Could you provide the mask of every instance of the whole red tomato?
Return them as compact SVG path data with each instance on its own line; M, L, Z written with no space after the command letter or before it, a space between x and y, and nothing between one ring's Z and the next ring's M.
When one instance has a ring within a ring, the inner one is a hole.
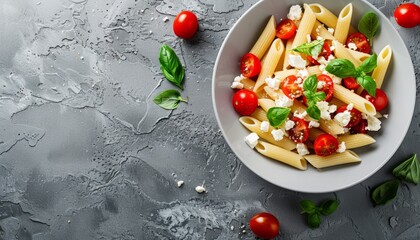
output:
M251 115L255 110L258 106L258 96L252 91L246 89L242 89L242 90L237 91L234 95L232 99L232 103L235 110L239 114L244 116Z
M280 226L279 222L275 216L269 213L265 212L261 212L253 216L249 221L250 227L255 236L265 239L270 239L274 238L278 235Z
M176 36L180 37L181 38L188 39L193 37L197 31L198 27L198 20L196 16L193 12L186 10L184 10L178 14L174 20L173 25L173 30Z
M420 7L413 3L404 3L399 6L398 6L394 12L394 17L399 25L406 28L411 28L415 27L420 24Z

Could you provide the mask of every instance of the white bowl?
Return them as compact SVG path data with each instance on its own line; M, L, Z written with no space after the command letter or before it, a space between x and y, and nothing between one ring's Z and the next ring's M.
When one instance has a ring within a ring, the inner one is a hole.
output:
M241 57L251 49L268 20L270 15L274 15L277 20L285 18L291 5L304 3L304 1L286 0L262 0L249 9L237 22L228 34L219 52L214 69L212 88L213 105L218 123L227 142L233 151L246 166L259 176L277 186L296 191L312 193L318 193L336 191L349 187L362 181L376 172L391 158L401 143L409 127L413 114L415 102L415 78L413 66L407 49L403 41L388 19L372 5L364 1L357 0L353 1L331 1L327 0L305 1L307 3L317 2L325 6L337 15L344 6L350 2L353 4L353 17L352 26L356 26L362 15L368 11L373 11L379 16L380 28L373 42L373 51L377 53L388 44L392 47L393 55L382 89L386 90L389 100L389 105L385 113L389 113L389 118L382 121L382 129L372 136L378 141L371 146L355 149L363 161L356 165L347 165L321 170L317 170L310 166L307 171L301 171L270 159L266 158L247 146L244 141L244 137L250 132L239 123L239 116L232 107L231 100L234 92L230 87L233 78L240 74L239 63Z

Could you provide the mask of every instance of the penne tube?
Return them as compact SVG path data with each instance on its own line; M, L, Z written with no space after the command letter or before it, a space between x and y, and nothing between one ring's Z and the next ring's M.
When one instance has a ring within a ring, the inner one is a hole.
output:
M371 55L366 53L353 50L347 48L347 50L353 57L355 59L360 60L358 61L362 62L367 59L367 58L371 56Z
M313 39L317 39L318 36L323 38L324 39L329 40L333 40L335 39L332 33L327 30L323 24L318 21L316 21L314 26L311 32L311 36Z
M255 85L255 81L252 81L254 80L247 78L245 78L241 80L242 85L243 83L243 88L249 90L251 90L252 91Z
M336 105L337 107L338 108L342 106L347 105L347 104L340 100L336 98L332 98L330 102L328 103L331 105Z
M260 129L261 122L254 118L248 116L244 116L239 118L240 123L243 125L250 131L255 133L261 138L279 147L283 148L287 150L291 150L295 149L296 145L293 141L286 137L285 136L282 140L276 141L270 132L274 130L275 129L271 126L270 125L268 132L265 132Z
M257 107L256 109L250 116L262 122L263 121L268 121L268 119L266 113L261 107Z
M284 163L301 170L306 170L307 168L307 163L305 159L301 156L300 155L277 146L261 141L260 140L255 148L258 152L265 156L278 161Z
M317 128L311 128L309 135L309 140L313 142L318 136L325 133L326 132L324 132L321 130Z
M250 53L254 54L256 56L260 59L263 57L267 50L270 46L275 37L276 31L276 22L274 16L271 16L265 28L255 44L254 45L250 51Z
M264 109L265 112L268 112L269 109L276 106L274 101L270 99L258 99L258 103L261 108Z
M318 20L322 23L324 23L327 27L336 29L337 21L338 21L338 17L326 8L320 4L316 3L312 3L314 4L309 4L309 5L317 19ZM351 26L350 25L349 33L353 33L358 31Z
M360 158L357 154L352 151L348 150L344 151L346 152L340 153L335 153L328 156L319 156L314 154L312 155L306 155L305 158L312 166L318 169L340 165L352 163L357 163L362 162Z
M281 95L280 91L282 90L277 90L277 91L267 86L265 86L264 89L268 96L270 96L271 99L275 101L277 99L281 96L280 93Z
M376 112L374 105L370 102L364 98L359 95L340 85L336 84L334 86L334 91L333 96L338 99L347 104L348 104L352 103L356 109L363 113L374 116Z
M345 142L346 148L347 149L351 149L360 147L372 144L376 142L376 140L370 136L366 134L352 134L348 135L344 135L340 136L337 138L339 143L344 142Z
M302 44L307 42L307 35L310 35L314 26L316 21L316 17L311 9L308 4L304 4L304 13L301 20L300 26L297 31L292 45L292 49Z
M265 84L265 79L272 76L274 72L278 62L284 50L284 46L282 41L279 39L275 39L277 40L274 40L268 52L264 62L262 64L261 71L259 75L255 85L253 91L256 92L260 89L263 84Z
M388 45L382 49L378 56L377 62L377 66L374 70L371 76L376 81L377 87L377 88L381 88L384 78L390 62L392 55L392 51L391 47Z
M350 3L344 7L340 13L338 17L336 26L334 34L334 38L339 42L343 44L345 43L348 35L352 17L353 11L353 7L351 3Z
M354 57L348 50L349 50L348 48L344 47L344 45L337 41L332 41L334 48L335 48L334 51L336 58L344 58L349 60L350 61L357 67L361 64L361 61L355 58Z
M274 73L275 77L276 78L281 80L282 81L288 76L292 75L296 75L298 71L297 69L287 69L289 70L284 70L278 71Z
M292 48L293 43L294 39L295 38L290 38L292 39L288 39L286 43L283 62L283 68L281 69L285 70L288 69L289 65L288 60L288 55L292 53L293 53Z

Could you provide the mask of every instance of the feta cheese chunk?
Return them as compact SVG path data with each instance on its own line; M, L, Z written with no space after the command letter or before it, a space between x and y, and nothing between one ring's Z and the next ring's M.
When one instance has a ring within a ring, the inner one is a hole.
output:
M283 139L284 133L281 129L275 129L277 130L272 130L271 133L273 137L276 141L279 141Z
M307 43L310 43L311 42L311 38L310 34L307 34L306 39L307 37Z
M240 82L244 79L246 78L241 74L242 75L237 76L234 78L234 82Z
M302 10L300 6L298 5L292 5L290 9L288 15L287 13L287 17L288 19L296 21L301 19L302 15Z
M184 183L184 181L180 180L181 181L177 181L177 185L179 189Z
M242 83L234 81L235 82L232 82L231 88L234 89L243 89L244 85Z
M269 87L275 90L278 90L280 85L280 80L276 78L267 77L265 80L266 83L268 87Z
M368 125L365 129L371 131L376 131L380 130L381 126L381 121L377 118L374 116L369 115L365 114L362 114L362 118L367 119Z
M309 76L309 73L305 67L304 69L300 70L298 70L297 75L297 76L302 78L305 79Z
M299 155L303 156L309 154L310 152L308 150L307 146L303 143L298 143L296 146L297 151Z
M308 114L306 113L308 112L304 111L301 113L300 113L297 111L294 112L294 117L300 118L302 119Z
M348 48L352 50L357 50L357 47L355 43L351 42L348 44Z
M344 141L340 143L338 149L337 148L336 152L341 153L343 153L346 149L346 145Z
M169 18L168 17L164 17L163 20L163 22L165 22L169 21Z
M206 192L206 189L202 186L196 186L195 191L198 193L202 193Z
M337 106L335 105L329 105L328 102L324 101L320 101L316 103L316 106L320 109L321 115L320 117L323 119L327 120L331 120L331 118L330 114L335 112L337 110Z
M287 120L289 121L286 121L285 126L285 130L287 131L291 129L295 126L295 122L291 120Z
M315 127L319 127L320 125L320 123L316 121L312 121L312 119L309 123L308 127L310 128Z
M317 88L317 89L321 89L324 88L324 87L326 83L327 82L322 81L318 81Z
M288 61L291 66L295 68L302 69L304 69L306 66L306 62L300 55L296 55L290 54L288 56Z
M275 100L275 103L277 107L291 107L293 104L293 99L291 99L285 95L281 95L278 99Z
M347 106L347 110L351 111L353 109L354 105L351 103L350 102Z
M329 31L327 32L331 32L329 33L334 34L334 30L335 29L331 28L326 29Z
M258 143L259 136L255 133L251 133L247 136L246 136L244 140L245 140L246 144L253 149Z
M339 113L336 114L334 118L334 120L342 126L347 126L351 119L351 115L349 111L347 109L346 111Z
M260 126L260 130L264 132L268 132L269 131L269 127L270 125L268 121L262 121Z

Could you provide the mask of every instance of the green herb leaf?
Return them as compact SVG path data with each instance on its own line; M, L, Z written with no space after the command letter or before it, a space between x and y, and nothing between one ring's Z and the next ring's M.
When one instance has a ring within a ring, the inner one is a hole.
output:
M374 79L373 81L373 78L369 76L365 75L366 76L358 77L356 78L358 83L366 90L369 94L370 95L374 97L376 96L376 83Z
M319 108L315 105L317 104L311 103L313 104L309 104L309 106L306 110L307 114L312 118L316 120L320 120L321 113Z
M269 109L267 113L267 117L271 126L276 127L277 127L284 123L288 116L291 110L289 109L291 108L273 107Z
M314 74L306 78L304 82L303 81L303 86L304 90L312 92L316 92L317 88L318 80L317 81L317 76Z
M303 200L301 201L300 202L300 206L301 208L304 212L305 213L311 214L316 212L317 211L317 207L316 207L315 203L309 200Z
M319 92L317 92L312 95L313 102L314 101L316 102L324 100L326 97L326 96L325 92L321 91Z
M327 216L335 212L339 205L339 201L337 200L327 200L322 203L320 207L321 210L320 211L321 214Z
M184 69L178 57L171 47L165 44L163 44L160 50L159 63L160 61L160 67L163 73L167 80L176 86L183 90L182 81L183 83L184 75Z
M394 199L397 193L399 186L400 183L398 179L394 179L386 182L382 184L375 188L372 192L371 197L375 204L379 205L383 205L389 202L393 199Z
M181 97L181 94L176 90L165 90L157 95L153 100L156 104L165 109L171 110L177 108L180 102L188 102L188 100Z
M360 66L356 68L356 71L360 72L364 72L366 74L372 72L377 66L377 55L375 52L373 55L363 61Z
M320 225L321 221L320 214L318 213L313 213L308 215L308 223L309 227L314 228L318 228Z
M343 78L359 75L355 68L354 64L350 61L346 59L335 59L331 61L330 61L328 65L326 66L325 70L330 73L338 77Z
M373 37L376 35L377 31L379 28L379 23L377 15L373 12L367 12L361 19L358 25L358 30L362 33L367 37L369 38L370 43L371 47L373 42Z
M417 158L415 153L413 156L400 164L395 168L394 168L393 172L394 176L395 176L405 181L413 183L417 185L420 181L420 167L419 162Z
M315 40L309 43L305 43L296 47L297 48L292 49L293 51L306 54L312 56L318 56L322 49L324 44L324 39L322 40Z

